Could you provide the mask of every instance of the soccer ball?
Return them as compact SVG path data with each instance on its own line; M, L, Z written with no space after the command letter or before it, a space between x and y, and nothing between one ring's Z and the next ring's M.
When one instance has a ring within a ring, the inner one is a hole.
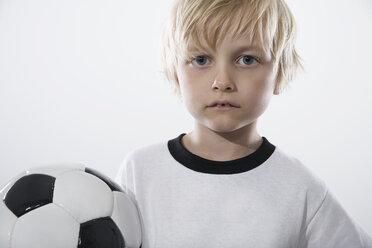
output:
M107 177L96 171L81 165L54 165L56 166L38 167L30 169L17 176L2 188L0 192L0 248L122 248L126 247L137 248L141 246L141 221L139 213L132 198Z

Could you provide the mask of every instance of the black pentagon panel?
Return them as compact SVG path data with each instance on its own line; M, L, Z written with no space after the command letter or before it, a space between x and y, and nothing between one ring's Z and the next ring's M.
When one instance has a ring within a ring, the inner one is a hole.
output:
M124 238L119 229L112 219L109 216L104 218L100 218L88 221L80 225L79 239L78 248L124 248L125 246Z
M52 203L53 199L53 194L55 182L55 178L51 176L47 175L39 174L31 174L23 177L16 181L14 185L8 191L5 196L4 201L7 207L18 217L41 206Z
M85 170L85 172L96 176L102 180L109 186L112 191L116 191L123 192L122 188L116 183L113 181L111 179L100 172L90 168L86 167Z

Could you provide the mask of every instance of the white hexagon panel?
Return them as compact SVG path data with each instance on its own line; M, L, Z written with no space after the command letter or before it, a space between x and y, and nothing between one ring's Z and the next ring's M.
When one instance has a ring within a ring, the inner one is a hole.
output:
M140 215L134 201L114 182L99 172L79 164L67 164L33 168L17 176L7 184L0 191L1 200L0 205L0 248L92 248L124 248L128 247L135 248L141 247L141 240L142 236Z

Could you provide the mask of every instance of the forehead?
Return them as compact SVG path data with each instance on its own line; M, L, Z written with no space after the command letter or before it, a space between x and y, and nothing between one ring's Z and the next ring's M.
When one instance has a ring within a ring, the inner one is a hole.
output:
M241 35L235 38L234 38L230 36L225 36L221 38L219 43L217 44L215 49L212 47L208 45L209 43L204 38L196 42L192 40L191 39L188 43L188 50L192 51L193 50L199 50L202 48L206 50L216 50L216 49L217 48L226 47L247 47L253 50L262 51L266 50L265 49L264 44L261 44L258 40L248 36L245 35Z
M203 26L196 25L194 29L186 35L184 37L184 50L189 52L194 50L203 51L216 51L218 47L238 46L239 47L245 46L266 53L271 49L267 30L263 28L259 28L255 25L251 23L246 23L244 26L238 18L233 18L219 26L215 26L210 24L202 25Z
M209 43L204 38L196 42L197 41L189 40L188 47L186 53L189 54L196 54L201 52L208 53L217 53L238 54L242 52L247 51L253 52L257 55L268 60L271 58L269 51L265 46L265 44L260 43L258 39L247 35L240 35L236 37L229 36L221 37L219 44L214 48L207 44Z

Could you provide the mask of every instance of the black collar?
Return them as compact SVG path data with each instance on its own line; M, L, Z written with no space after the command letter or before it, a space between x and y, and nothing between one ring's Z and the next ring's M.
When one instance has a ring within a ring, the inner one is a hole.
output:
M245 172L253 169L257 167L267 160L275 150L275 146L268 141L264 136L263 138L263 142L257 150L250 154L244 157L238 159L226 161L215 161L206 159L196 155L187 150L183 145L181 141L182 137L187 133L183 133L175 138L168 141L168 148L173 158L186 167L195 171L204 173L213 174L232 174Z

